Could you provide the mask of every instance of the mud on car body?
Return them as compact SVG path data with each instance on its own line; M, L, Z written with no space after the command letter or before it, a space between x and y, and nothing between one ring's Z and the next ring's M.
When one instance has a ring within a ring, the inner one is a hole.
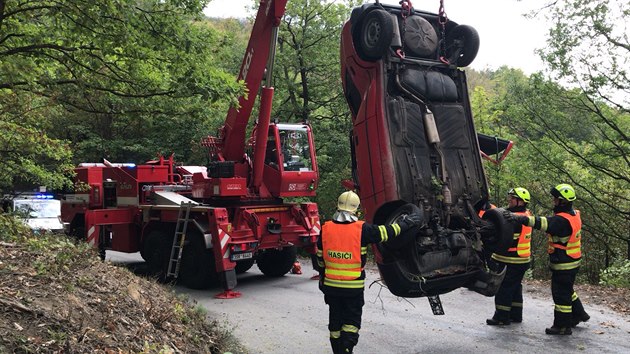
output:
M474 28L456 23L431 13L376 3L353 8L351 19L344 24L341 43L341 74L346 98L352 115L353 125L351 136L354 187L360 195L367 221L380 224L394 222L417 210L421 210L425 221L424 226L407 232L396 239L374 247L379 270L384 283L393 294L404 297L436 296L464 286L487 296L494 295L504 274L487 271L486 259L495 249L507 247L512 237L512 228L503 218L500 209L489 210L482 218L477 214L489 198L489 190L482 163L468 96L465 71L458 69L472 63L479 47L479 37Z

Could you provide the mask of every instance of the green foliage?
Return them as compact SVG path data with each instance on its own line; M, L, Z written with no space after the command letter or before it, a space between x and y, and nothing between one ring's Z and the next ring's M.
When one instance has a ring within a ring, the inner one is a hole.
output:
M336 199L344 190L341 184L342 180L351 178L351 166L349 133L351 126L349 112L343 95L339 65L339 41L342 25L349 15L354 2L330 3L324 1L298 0L289 2L279 33L277 61L277 68L274 75L276 92L274 102L274 115L282 121L291 122L310 121L313 127L320 176L317 196L314 201L318 203L319 210L322 218L330 218L336 207Z
M4 158L0 162L0 188L8 188L18 179L55 188L70 184L67 178L72 162L72 149L75 162L98 161L104 157L114 160L141 162L155 156L156 152L176 153L180 161L195 158L193 147L218 119L222 120L229 105L237 102L236 97L243 93L243 87L217 65L215 60L231 50L231 42L223 40L225 36L199 19L206 0L149 1L111 0L92 2L71 0L62 2L40 1L37 6L27 7L15 2L7 2L0 17L0 150Z
M607 285L617 287L630 288L630 260L623 260L615 263L611 266L605 269L600 272L600 285Z
M27 237L31 234L31 230L20 220L12 215L0 213L0 241L11 243L13 243L23 239Z

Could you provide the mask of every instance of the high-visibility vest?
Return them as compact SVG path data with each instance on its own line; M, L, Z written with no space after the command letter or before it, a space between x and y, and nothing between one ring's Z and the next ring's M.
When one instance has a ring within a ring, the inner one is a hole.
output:
M566 254L573 259L577 259L581 258L581 228L582 224L579 211L575 209L575 216L565 212L554 214L569 220L572 230L572 234L567 237L561 237L548 234L548 253L551 254L557 249L565 250Z
M523 225L519 234L514 234L514 239L518 239L516 247L512 247L507 250L510 252L516 251L519 257L526 258L530 257L531 253L531 243L532 227ZM513 213L526 216L531 216L530 210L527 210L523 212L517 212Z
M362 277L363 270L361 256L361 237L363 221L359 221L347 224L327 222L322 226L322 251L325 268L323 285L340 288L357 289L364 288L365 281Z
M497 261L510 264L525 264L530 262L531 248L531 241L532 227L522 225L520 233L514 233L512 239L516 241L516 244L512 243L515 247L511 247L507 249L508 255L493 253L490 257ZM531 216L529 210L522 212L513 212L516 214ZM513 256L515 252L517 256Z

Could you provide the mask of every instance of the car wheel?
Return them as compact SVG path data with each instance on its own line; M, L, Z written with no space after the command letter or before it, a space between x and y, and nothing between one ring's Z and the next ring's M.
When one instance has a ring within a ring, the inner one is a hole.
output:
M364 60L369 61L375 61L381 58L387 51L391 43L393 35L393 26L391 17L385 10L376 9L367 13L361 21L359 26L360 30L355 44L360 57Z
M414 241L418 231L419 227L414 227L403 232L394 238L389 239L382 245L389 250L398 250L406 248ZM421 209L414 204L408 203L396 209L386 218L385 223L386 225L400 222L408 215L415 213L421 213Z
M480 44L480 40L478 32L473 27L466 25L458 25L446 34L446 57L449 59L450 63L457 65L459 67L465 67L472 63L478 52Z
M489 252L504 251L509 248L513 240L513 225L507 222L503 216L502 211L505 209L499 208L493 208L486 211L483 215L482 219L488 221L494 227L492 227L481 233L484 248Z

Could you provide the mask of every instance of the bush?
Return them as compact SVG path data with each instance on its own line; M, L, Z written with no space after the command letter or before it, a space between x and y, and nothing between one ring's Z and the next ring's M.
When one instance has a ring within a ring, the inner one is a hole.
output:
M624 260L613 263L613 265L606 269L600 272L600 285L606 285L625 288L630 288L630 260Z
M31 233L29 228L21 221L10 214L0 214L0 241L12 243L17 241L26 237Z

